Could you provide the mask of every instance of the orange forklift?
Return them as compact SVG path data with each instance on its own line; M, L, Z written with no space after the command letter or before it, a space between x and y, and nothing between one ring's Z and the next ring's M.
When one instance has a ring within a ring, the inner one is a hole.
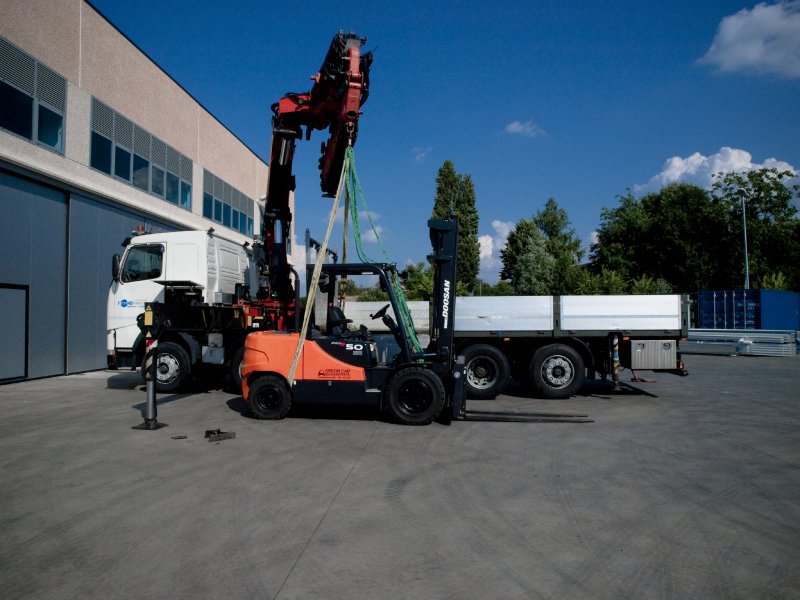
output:
M432 220L428 222L433 250L428 259L434 268L434 289L431 300L429 342L423 350L417 342L413 324L395 288L398 276L395 264L379 263L322 264L320 291L325 295L327 320L323 327L313 322L301 344L299 331L266 331L251 333L246 340L242 370L244 398L251 414L260 419L282 419L294 406L347 407L371 407L406 425L426 425L437 419L448 422L464 413L463 363L455 360L453 350L457 232L457 223L452 220ZM389 302L370 317L375 320L381 319L393 338L390 351L379 351L379 342L365 326L353 331L347 327L350 321L336 303L337 282L358 275L375 276L388 295ZM299 351L295 373L291 373L293 357ZM389 314L390 306L397 320Z

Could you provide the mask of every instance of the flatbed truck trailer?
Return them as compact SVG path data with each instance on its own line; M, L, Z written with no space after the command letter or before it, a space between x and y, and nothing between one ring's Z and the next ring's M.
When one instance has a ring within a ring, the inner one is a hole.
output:
M687 375L677 343L688 334L688 298L680 295L598 295L594 296L521 296L459 297L456 311L454 336L456 353L465 357L466 387L468 398L491 399L502 393L512 377L531 386L534 395L546 398L567 398L579 390L587 378L604 377L616 378L621 369L661 371L679 375ZM346 302L344 311L355 327L368 322L369 316L382 302ZM412 301L408 304L418 332L427 330L428 302Z

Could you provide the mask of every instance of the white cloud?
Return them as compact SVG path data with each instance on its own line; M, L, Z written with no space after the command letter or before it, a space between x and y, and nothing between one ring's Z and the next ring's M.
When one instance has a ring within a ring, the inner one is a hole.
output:
M787 78L800 78L800 0L791 0L773 4L759 3L750 10L743 9L732 15L723 18L718 27L716 35L709 50L698 62L716 66L723 72L743 72L776 75Z
M517 120L515 120L505 126L503 132L507 134L533 138L540 137L545 135L545 131L534 122L531 120L524 122Z
M429 146L427 147L415 147L411 148L410 152L412 155L414 161L420 163L424 161L433 149L433 148Z
M683 182L692 183L708 189L713 182L712 174L723 172L740 172L763 168L774 168L796 172L795 168L788 163L770 157L760 164L752 162L752 155L744 150L727 147L722 147L718 152L710 156L705 156L696 152L685 158L677 156L671 157L665 162L661 172L654 176L645 184L636 184L632 190L636 193L644 193L658 191L661 187L674 182Z
M378 239L378 236L381 236L383 229L381 225L376 224L374 230L371 227L365 231L363 229L361 237L363 242L372 243L377 243Z
M501 266L500 253L505 247L509 232L516 226L513 222L506 222L494 219L491 223L493 231L493 234L488 234L480 235L478 239L479 243L479 276L485 281L489 283L495 283L498 279Z

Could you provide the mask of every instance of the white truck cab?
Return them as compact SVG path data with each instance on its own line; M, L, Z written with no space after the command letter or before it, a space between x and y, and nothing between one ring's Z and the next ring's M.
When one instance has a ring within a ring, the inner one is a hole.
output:
M186 284L200 291L199 302L220 304L231 303L235 296L237 284L250 284L252 290L256 287L250 279L256 277L251 258L242 246L206 231L186 231L139 235L131 239L122 256L114 256L113 279L107 299L107 344L109 368L136 368L139 364L133 347L140 333L136 317L144 312L145 303L165 300L165 285Z

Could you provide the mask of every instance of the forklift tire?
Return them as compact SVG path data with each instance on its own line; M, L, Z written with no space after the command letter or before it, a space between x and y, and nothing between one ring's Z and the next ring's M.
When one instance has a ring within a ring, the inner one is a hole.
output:
M237 393L241 393L242 387L242 380L241 369L244 351L244 347L243 346L234 352L230 365L229 374L230 388Z
M158 344L157 349L156 367L157 371L156 384L156 392L161 393L173 393L180 389L191 375L190 363L188 355L181 345L171 342L163 342ZM145 369L146 355L142 362L142 376L146 377Z
M389 380L386 397L388 410L393 418L403 425L426 425L439 416L444 406L445 392L442 381L435 373L428 369L413 366L402 368Z
M292 398L288 387L282 378L272 375L264 375L255 379L250 387L247 402L251 412L257 419L276 420L284 418L292 407Z
M468 398L487 400L494 399L503 392L510 378L510 366L506 357L501 351L489 344L476 344L466 348L463 353L465 360L466 392Z
M529 374L534 393L538 397L552 399L565 399L570 397L581 389L585 380L585 367L583 359L575 349L565 344L551 344L538 349L533 355L530 365Z

